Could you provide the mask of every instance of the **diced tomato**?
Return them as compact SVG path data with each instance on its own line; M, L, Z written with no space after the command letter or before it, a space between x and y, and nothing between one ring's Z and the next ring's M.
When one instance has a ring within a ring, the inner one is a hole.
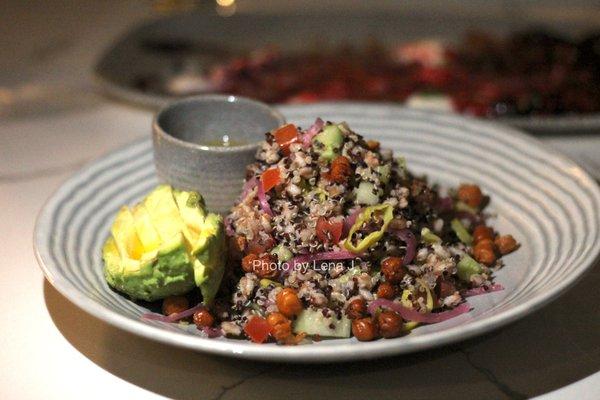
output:
M319 239L322 243L338 243L341 237L343 229L343 221L331 221L324 217L320 217L317 221L316 228L316 234Z
M282 146L289 144L297 139L298 135L298 131L297 127L293 124L286 124L275 131L274 136L277 143Z
M276 141L284 154L285 155L289 155L289 146L297 140L299 136L298 128L293 124L288 124L279 128L274 134L275 141Z
M266 193L281 182L280 170L276 167L267 170L262 173L261 178L261 184L262 182L264 192Z
M256 343L262 343L266 341L272 330L271 325L267 321L267 320L261 317L255 316L247 322L244 328L244 331L251 340Z

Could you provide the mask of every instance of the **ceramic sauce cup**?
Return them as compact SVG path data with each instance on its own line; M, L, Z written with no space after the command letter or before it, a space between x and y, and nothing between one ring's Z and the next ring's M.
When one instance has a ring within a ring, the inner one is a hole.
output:
M180 189L197 191L202 194L210 211L226 214L241 192L246 166L253 162L259 144L264 138L265 133L284 124L286 120L279 112L263 103L237 96L217 95L203 95L191 97L168 104L156 114L152 127L153 133L154 158L159 180Z

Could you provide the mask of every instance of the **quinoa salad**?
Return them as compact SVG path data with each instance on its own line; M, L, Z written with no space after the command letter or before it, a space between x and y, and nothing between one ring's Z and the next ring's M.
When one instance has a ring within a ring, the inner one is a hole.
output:
M201 335L244 339L259 343L294 345L329 339L354 337L360 341L394 338L409 334L416 326L442 322L471 311L466 298L504 289L494 279L494 272L503 266L502 257L520 247L511 235L497 233L487 222L490 216L485 210L491 199L476 185L464 182L456 188L444 190L407 170L404 159L381 147L379 142L363 138L346 124L317 120L307 130L288 124L268 133L257 151L255 162L247 167L246 178L240 197L224 220L227 262L215 300L189 308L193 296L169 296L162 301L163 319L168 322L187 321L196 325Z

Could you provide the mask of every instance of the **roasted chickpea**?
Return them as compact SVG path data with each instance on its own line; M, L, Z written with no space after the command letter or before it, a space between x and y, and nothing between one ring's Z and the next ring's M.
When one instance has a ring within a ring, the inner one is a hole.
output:
M276 299L276 304L280 312L285 316L289 318L299 314L303 310L302 304L295 290L291 288L286 288L277 294Z
M380 142L375 140L366 140L367 148L372 151L378 151L380 147Z
M398 257L386 257L381 263L381 272L385 277L387 282L392 283L398 283L402 280L406 273L402 266L402 259Z
M390 311L384 311L379 314L377 318L379 329L380 335L385 338L392 338L400 336L402 329L402 318L397 313Z
M276 278L279 274L275 260L273 256L269 254L264 254L256 259L253 263L253 267L252 271L260 278L264 278L271 279Z
M473 252L473 256L477 261L486 265L491 266L496 260L496 256L493 249L489 246L475 246Z
M496 238L494 242L500 254L504 255L509 253L517 249L518 245L517 241L510 235L503 235Z
M265 237L261 236L255 238L246 245L246 252L256 254L262 254L270 251L275 245L275 241L273 237L269 235Z
M273 312L268 315L266 319L269 324L274 327L274 326L288 322L289 321L291 321L281 313L279 312Z
M181 312L189 308L189 302L185 296L171 296L164 299L162 305L162 310L163 314L169 316L169 315Z
M358 319L363 317L366 313L367 309L366 304L364 299L360 298L356 298L350 302L346 308L346 314L349 319Z
M490 228L482 224L475 227L472 234L474 243L476 243L476 244L480 241L485 239L489 239L492 240L493 238L493 230Z
M296 345L302 342L306 336L307 336L305 332L301 332L301 333L289 335L283 342L283 344L288 345Z
M388 299L392 299L396 296L396 291L392 284L388 282L382 282L379 286L376 293L378 297L379 298Z
M463 202L472 207L477 208L480 206L483 200L483 195L479 186L470 184L463 184L459 186L457 194L458 199Z
M271 334L277 341L281 342L286 340L292 334L291 321L281 313L276 312L268 315L266 319L269 324L273 329Z
M209 327L213 326L215 321L215 320L212 314L206 309L202 309L193 314L193 321L198 328Z
M352 321L352 332L355 337L360 341L371 341L378 337L378 328L375 321L369 317L364 318L356 319Z
M480 241L476 243L474 247L476 248L479 247L484 248L488 248L494 250L495 246L494 242L492 239L484 238L486 239L481 239Z
M352 173L351 165L349 159L344 156L337 156L333 161L331 165L329 177L332 182L338 183L342 184L347 182L348 178Z
M243 257L241 264L244 272L253 272L255 261L258 260L258 256L255 254L248 254L247 256Z

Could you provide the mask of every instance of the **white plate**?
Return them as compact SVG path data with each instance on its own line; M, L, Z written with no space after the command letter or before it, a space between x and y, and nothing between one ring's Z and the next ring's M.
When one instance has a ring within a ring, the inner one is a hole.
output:
M186 327L139 319L145 309L109 289L102 276L101 246L107 236L114 214L121 205L137 201L156 184L150 139L135 143L102 158L73 176L51 197L39 215L34 238L37 257L48 280L64 295L87 312L118 327L152 339L195 350L243 358L297 362L326 362L378 357L421 350L465 339L494 329L520 318L553 300L576 282L593 263L600 252L600 191L594 181L577 165L531 138L505 127L449 115L410 110L395 106L366 104L321 105L280 107L289 120L306 127L318 116L335 121L345 120L355 130L406 156L410 169L444 185L454 185L464 181L479 183L492 198L491 209L500 215L493 223L500 231L513 233L522 245L521 250L505 258L507 266L497 273L497 280L506 290L469 299L473 309L470 313L440 324L419 327L405 337L366 343L350 339L330 340L294 347L255 344L241 340L201 338L193 326Z

